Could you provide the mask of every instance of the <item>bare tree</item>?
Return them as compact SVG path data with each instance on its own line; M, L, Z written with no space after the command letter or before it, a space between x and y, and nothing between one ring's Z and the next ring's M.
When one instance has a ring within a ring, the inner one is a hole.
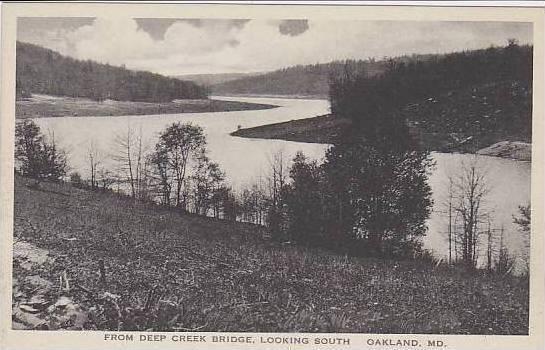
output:
M118 165L118 170L122 178L126 178L126 182L128 183L130 189L130 193L133 198L136 198L136 192L134 170L134 151L135 135L134 131L128 123L127 128L125 133L116 135L114 141L115 153L112 158Z
M88 152L88 156L90 171L90 185L92 190L98 189L98 167L101 163L100 155L100 151L93 140L89 143Z
M449 184L446 202L445 201L445 205L448 217L448 228L447 232L448 248L448 263L452 265L453 246L453 242L455 246L455 240L453 234L453 222L454 218L453 214L454 194L454 188L453 179L449 177Z
M116 135L114 141L115 154L111 157L118 165L118 171L124 182L128 183L131 197L135 199L144 199L147 195L147 178L149 163L146 153L146 148L143 141L142 128L140 127L137 133L128 123L126 132Z
M459 173L450 178L453 187L453 197L455 201L455 205L454 209L460 216L462 229L456 234L460 244L462 259L467 266L472 268L476 267L478 255L477 249L479 238L479 226L483 221L487 214L483 208L483 203L489 191L486 181L486 177L485 173L479 165L475 157L471 162L463 164Z
M286 185L289 172L287 161L284 157L282 150L279 150L271 156L269 160L270 172L268 179L269 195L270 203L268 207L267 222L272 236L278 238L286 231L284 227L286 223L284 218L283 197L282 195Z

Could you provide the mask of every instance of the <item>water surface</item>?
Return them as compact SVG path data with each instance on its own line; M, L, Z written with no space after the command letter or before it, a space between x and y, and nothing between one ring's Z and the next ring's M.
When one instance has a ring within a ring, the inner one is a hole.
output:
M329 113L329 103L325 100L288 99L276 98L241 98L213 97L219 99L227 99L277 105L275 109L243 111L112 117L87 117L41 118L35 120L43 129L53 131L57 141L70 152L70 164L74 170L86 177L88 173L87 154L91 142L95 143L102 152L103 164L114 167L108 159L109 154L115 153L114 139L116 134L126 132L128 126L137 130L142 130L143 138L150 147L157 141L158 133L174 122L190 122L201 126L206 133L210 158L219 163L227 175L227 180L235 189L253 182L259 177L268 174L271 156L281 150L286 159L291 159L299 149L312 159L322 160L328 145L304 143L278 140L248 139L228 135L237 129L312 117ZM523 239L513 223L513 215L517 214L518 206L527 204L530 199L530 163L492 157L457 154L432 153L436 166L429 178L433 192L434 208L431 217L428 221L429 231L424 241L425 246L439 256L443 256L448 253L447 232L448 223L445 204L449 176L456 175L462 165L477 157L479 166L486 172L487 184L490 190L482 209L490 213L491 225L497 236L503 227L506 242L512 253L521 256L523 248ZM480 256L485 256L484 246L481 244Z

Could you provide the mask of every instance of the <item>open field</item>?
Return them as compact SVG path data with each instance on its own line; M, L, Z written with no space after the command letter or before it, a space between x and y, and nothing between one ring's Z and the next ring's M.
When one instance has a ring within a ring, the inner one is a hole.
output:
M192 100L176 100L172 102L158 103L107 100L99 102L84 98L59 97L35 94L33 97L16 101L16 118L20 119L29 118L79 116L109 116L142 115L186 113L215 112L268 109L277 107L272 105L250 103L244 102L216 100L212 99Z
M460 270L417 261L393 261L341 256L330 252L267 241L262 227L183 214L151 204L136 204L130 199L109 193L97 193L74 188L66 184L42 183L36 187L33 180L16 176L15 201L13 312L13 328L182 331L327 332L506 334L528 334L528 281L519 277L464 273Z

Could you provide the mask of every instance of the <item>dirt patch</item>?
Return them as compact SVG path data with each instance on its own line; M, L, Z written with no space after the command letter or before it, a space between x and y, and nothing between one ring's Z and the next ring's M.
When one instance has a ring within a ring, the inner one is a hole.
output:
M490 146L482 149L476 152L477 154L482 155L493 156L518 160L525 161L531 161L531 144L529 143L517 141L501 141Z
M66 295L69 291L69 283L61 276L58 287L49 279L41 275L47 275L48 267L52 265L55 260L47 250L37 247L30 243L23 241L17 241L13 246L14 275L12 287L13 298L12 313L12 329L38 329L42 330L53 329L82 329L87 319L87 312L70 297Z
M18 262L20 266L26 270L30 270L36 265L43 265L51 259L47 250L39 248L27 242L19 241L13 244L13 259Z

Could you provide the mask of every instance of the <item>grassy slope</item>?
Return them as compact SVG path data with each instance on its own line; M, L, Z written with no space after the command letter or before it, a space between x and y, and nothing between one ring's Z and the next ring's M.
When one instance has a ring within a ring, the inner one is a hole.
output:
M528 284L514 277L464 275L455 270L438 269L415 262L378 261L362 258L348 258L317 250L282 245L261 239L261 228L250 224L232 223L178 213L150 205L134 204L129 200L112 194L93 193L63 185L43 183L39 189L30 188L31 180L15 177L15 238L49 250L55 260L31 271L26 271L15 262L15 278L21 282L30 274L37 274L58 285L59 276L65 269L72 288L68 294L90 313L86 329L241 331L266 331L344 332L526 334L528 327ZM105 261L107 284L101 284L98 271L101 258ZM15 300L30 298L29 288L20 287L25 292ZM120 295L116 302L104 297L104 292Z
M42 95L35 95L30 98L16 101L16 117L21 119L28 118L53 117L76 116L107 116L140 115L210 112L215 112L249 110L267 109L277 107L272 105L250 103L244 102L207 99L199 100L178 100L171 102L155 103L123 101L114 101L110 100L102 102L98 102L83 98L57 97Z

